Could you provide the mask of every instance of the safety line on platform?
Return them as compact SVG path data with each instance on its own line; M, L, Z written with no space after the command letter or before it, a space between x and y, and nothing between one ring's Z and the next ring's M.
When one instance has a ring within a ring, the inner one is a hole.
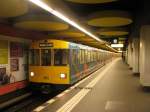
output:
M70 112L83 98L92 90L88 89L84 90L86 89L82 90L73 97L66 103L60 108L55 112ZM111 64L111 65L104 69L100 74L101 75L99 75L86 86L86 88L92 88L97 84L99 80L101 80L109 69L114 65L117 60L117 59L112 63Z
M59 109L55 112L70 112L83 98L93 89L83 89L80 91L74 96L65 104ZM94 75L90 75L88 76L84 79L78 82L78 83L71 87L59 94L55 97L47 101L47 102L40 106L34 109L33 112L39 112L41 111L52 104L53 103L59 98L63 97L64 95L68 93L72 90L78 87L81 83L85 82L85 81L93 76ZM110 65L108 64L109 65L107 69L106 67L100 74L102 75L99 75L84 88L93 88L93 87L104 75L107 71L117 60L117 59L113 61ZM93 73L94 74L96 74L100 71L98 70Z

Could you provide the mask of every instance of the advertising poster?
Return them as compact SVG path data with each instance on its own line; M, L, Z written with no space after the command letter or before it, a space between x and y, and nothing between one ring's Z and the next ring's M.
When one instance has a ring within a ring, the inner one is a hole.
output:
M23 57L23 47L21 43L15 42L11 42L10 45L10 57Z
M19 71L19 60L17 59L11 59L10 62L11 67L11 71Z
M4 85L8 83L9 83L9 78L6 73L6 68L0 68L0 85Z
M0 64L8 64L8 41L0 40Z

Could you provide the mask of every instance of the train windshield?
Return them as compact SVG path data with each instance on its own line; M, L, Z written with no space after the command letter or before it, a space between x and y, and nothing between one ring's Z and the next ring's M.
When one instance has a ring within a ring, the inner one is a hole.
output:
M39 66L40 64L40 54L39 49L31 49L29 53L29 64L35 66Z
M41 65L44 66L51 66L51 50L49 49L42 49L41 52Z
M54 66L66 66L68 64L69 54L69 50L65 49L55 49L54 52Z
M69 62L69 50L67 49L31 49L29 55L29 62L31 66L66 66Z

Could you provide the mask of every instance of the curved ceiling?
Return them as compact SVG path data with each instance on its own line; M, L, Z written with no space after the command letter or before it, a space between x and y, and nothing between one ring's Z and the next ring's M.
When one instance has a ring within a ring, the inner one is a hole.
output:
M81 3L88 4L92 4L105 3L117 1L118 0L66 0L68 1L76 3Z
M14 17L22 15L28 12L28 7L27 3L23 0L0 0L0 17L5 18Z
M19 28L32 30L41 31L60 31L65 30L69 28L69 25L60 21L56 21L58 20L51 17L52 16L42 15L27 15L29 16L25 16L16 20L14 26Z
M128 31L124 30L113 30L108 28L122 26L131 24L133 21L131 16L128 12L129 12L134 15L134 9L136 9L134 4L135 4L136 0L123 0L42 0L45 2L49 2L52 7L69 17L72 21L76 21L78 23L82 26L85 26L85 30L86 29L91 32L96 36L95 33L99 33L100 34L100 38L102 38L108 42L110 42L109 39L106 39L102 37L106 37L110 38L117 35L122 37L122 35L125 35L125 39L127 37ZM72 31L67 30L69 27L69 25L58 19L51 14L46 12L46 11L33 4L29 2L26 2L29 0L0 0L0 22L7 25L12 27L13 24L16 28L15 27L17 34L19 29L21 33L22 35L22 31L28 32L32 32L32 30L39 31L41 31L36 33L39 33L44 34L46 39L47 38L53 38L52 34L56 36L55 40L56 39L61 39L74 41L79 42L83 42L83 44L87 44L87 41L97 45L102 43L96 43L96 39L95 41L92 37L87 37L86 35L79 31ZM98 30L96 30L100 28L105 28L110 29L101 32ZM27 29L28 29L28 31L22 30L18 28ZM118 11L120 10L125 10L123 11ZM101 11L97 13L96 11ZM53 31L58 31L56 32L51 32ZM107 3L108 4L103 4L103 3ZM48 16L43 16L43 15L47 15ZM130 26L127 27L130 29ZM43 32L47 31L47 33ZM42 38L39 39L43 39L43 35ZM88 17L86 16L89 15ZM97 27L92 27L95 26ZM32 36L35 37L37 36Z
M128 25L132 23L133 22L131 17L129 13L124 11L99 11L101 12L97 12L95 13L90 15L88 21L88 25L99 27L116 27Z

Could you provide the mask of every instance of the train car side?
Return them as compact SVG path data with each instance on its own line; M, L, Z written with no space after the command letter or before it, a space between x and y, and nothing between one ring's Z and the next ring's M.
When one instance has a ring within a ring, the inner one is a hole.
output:
M110 52L108 52L94 48L82 45L71 43L70 44L70 79L71 77L70 82L70 84L73 84L90 74L92 72L103 66L106 62L106 60L111 60L112 57Z
M58 90L69 86L75 83L88 75L95 70L102 66L106 63L106 61L110 60L113 56L111 52L106 51L94 48L79 44L72 43L64 41L58 40L40 40L42 41L33 42L30 49L30 55L29 80L31 85L38 89L42 91L45 90L49 92L52 90Z

